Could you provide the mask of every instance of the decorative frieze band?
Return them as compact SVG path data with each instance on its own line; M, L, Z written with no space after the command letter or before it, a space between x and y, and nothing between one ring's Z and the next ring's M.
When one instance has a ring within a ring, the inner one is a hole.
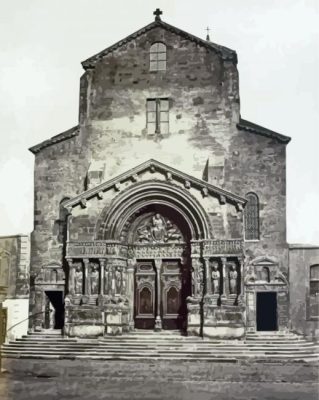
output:
M184 243L165 243L147 244L125 245L119 242L101 241L93 241L89 242L67 242L67 257L78 258L93 258L97 257L130 259L135 258L181 258L185 256L187 251L187 245ZM214 239L210 240L200 240L191 242L191 257L207 257L217 255L241 255L243 252L243 241L239 239L221 240Z

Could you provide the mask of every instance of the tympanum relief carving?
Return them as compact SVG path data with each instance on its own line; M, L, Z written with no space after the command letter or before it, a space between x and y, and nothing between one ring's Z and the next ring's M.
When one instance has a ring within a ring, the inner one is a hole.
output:
M181 242L183 239L181 232L177 226L166 217L164 217L158 213L149 216L140 223L136 230L134 237L134 242L139 243L158 243L177 242Z

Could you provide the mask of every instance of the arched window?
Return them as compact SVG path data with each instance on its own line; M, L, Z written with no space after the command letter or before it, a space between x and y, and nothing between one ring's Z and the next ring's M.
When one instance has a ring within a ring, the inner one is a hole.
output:
M166 47L163 43L157 42L150 47L150 71L162 71L166 70Z
M259 240L259 203L258 196L254 193L250 193L246 194L247 204L246 203L244 218L245 216L245 240Z

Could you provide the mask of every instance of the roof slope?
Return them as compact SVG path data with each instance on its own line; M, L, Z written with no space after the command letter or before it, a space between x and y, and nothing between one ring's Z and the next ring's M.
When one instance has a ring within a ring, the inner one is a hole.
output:
M237 62L237 55L235 51L223 46L204 40L178 28L171 25L160 20L156 20L151 23L147 25L123 39L119 41L114 44L82 62L83 69L87 69L94 68L94 64L108 54L130 41L155 28L159 27L183 37L214 51L222 56L223 59L230 60Z
M177 180L190 182L192 186L202 190L207 191L207 195L213 193L223 197L236 204L245 205L247 201L245 198L213 185L207 182L180 171L156 160L151 159L115 177L81 193L73 198L65 202L64 205L66 208L75 206L83 202L92 198L100 193L109 189L115 185L123 182L151 168L163 173L170 173L172 178Z
M287 144L290 142L291 138L287 136L280 134L276 132L263 127L241 118L237 126L238 129L243 130L257 134L271 138L277 139L279 141L283 143Z
M38 153L39 152L43 149L51 145L58 143L62 141L73 137L79 134L79 125L74 126L76 127L70 128L70 129L59 134L54 136L53 137L38 144L29 148L30 151L34 154Z

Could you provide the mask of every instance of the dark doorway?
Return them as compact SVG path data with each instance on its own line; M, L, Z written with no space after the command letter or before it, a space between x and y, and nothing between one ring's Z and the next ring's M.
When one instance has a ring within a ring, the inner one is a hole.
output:
M277 292L260 292L256 294L257 300L257 331L275 331L278 329L277 324Z
M64 325L64 308L63 295L63 291L45 291L46 298L45 311L45 329L62 329Z

